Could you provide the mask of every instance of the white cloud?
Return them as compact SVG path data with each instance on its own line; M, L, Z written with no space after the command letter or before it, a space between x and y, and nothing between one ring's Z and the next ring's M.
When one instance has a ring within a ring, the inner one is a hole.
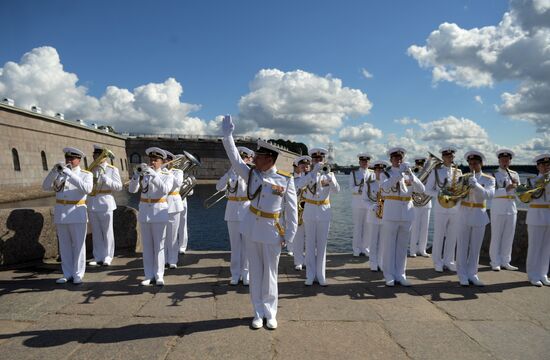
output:
M443 23L429 35L424 46L413 45L409 47L408 54L417 60L418 64L424 68L432 68L432 78L434 82L445 81L453 82L466 87L482 87L491 86L496 82L511 80L519 81L520 85L517 93L506 93L502 94L503 104L497 109L512 118L529 120L541 130L550 129L550 113L548 102L550 95L550 0L512 0L510 11L504 14L499 25L468 29L461 29L457 24Z
M329 75L322 77L314 74L299 70L288 72L283 72L277 69L263 69L258 72L250 85L250 92L242 97L239 102L239 117L249 130L254 125L259 128L274 129L287 135L314 134L332 133L342 126L345 119L349 117L355 117L368 114L372 106L366 94L356 89L352 89L342 86L342 81ZM246 129L238 128L241 132Z
M363 76L367 79L373 78L373 75L366 69L364 67L361 71Z
M478 104L483 104L483 100L481 96L477 95L474 98L476 102L480 103Z
M395 119L394 122L399 124L404 125L419 124L420 122L419 120L412 118L406 117L404 117L400 119Z
M8 62L0 70L0 95L13 98L19 107L28 108L33 105L41 106L45 114L52 115L59 111L65 113L66 119L80 119L101 124L107 124L122 132L138 132L155 133L182 132L196 134L209 134L218 132L218 122L206 122L189 114L199 109L198 105L180 102L184 87L173 78L168 78L164 83L151 83L137 87L132 91L114 86L108 86L104 93L99 99L87 94L87 88L78 84L78 78L76 74L65 71L55 48L45 46L33 49L22 57L19 63Z
M349 142L355 142L362 143L371 141L377 139L381 138L383 134L381 130L374 127L372 124L366 122L356 126L351 126L345 127L339 131L339 135L340 141Z

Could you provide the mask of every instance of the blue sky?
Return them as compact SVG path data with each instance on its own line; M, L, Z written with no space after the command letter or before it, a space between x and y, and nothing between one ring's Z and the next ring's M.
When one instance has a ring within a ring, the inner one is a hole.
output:
M77 84L86 88L85 95L93 101L102 97L110 85L131 91L147 84L162 84L170 77L184 88L179 100L187 106L184 115L211 124L203 128L214 133L216 117L226 113L242 116L244 122L247 115L238 100L252 92L250 84L261 69L275 69L288 73L301 70L320 78L340 79L342 87L358 90L369 98L370 111L344 112L341 125L316 131L315 136L308 137L289 129L277 132L277 121L273 119L271 133L259 131L253 134L281 135L323 146L327 138L338 146L343 138L336 135L342 128L368 123L383 133L379 138L356 138L358 145L349 140L339 148L348 160L347 154L371 146L378 155L391 133L399 140L409 126L394 121L405 118L427 123L450 117L470 120L485 130L492 145L479 145L489 152L499 146L513 147L530 140L546 128L516 119L494 107L502 104L502 92L515 93L522 79L501 77L487 86L461 85L460 80L434 81L432 70L436 63L422 68L419 60L407 52L411 45L426 46L427 37L443 23L454 23L464 30L498 25L512 6L505 1L180 1L0 1L2 9L0 59L0 67L9 62L23 64L22 56L36 48L47 46L56 50L64 71L78 76ZM164 113L162 109L149 109L153 114ZM446 139L436 143L425 142L426 147L435 146ZM8 97L10 88L6 84L3 95ZM63 110L71 114L79 111L73 108ZM373 77L364 77L363 70L368 71ZM427 128L414 129L418 135ZM121 123L118 127L123 129L129 125ZM449 66L457 63L450 57ZM276 119L281 114L270 114ZM34 98L46 102L46 98ZM475 142L466 145L475 147Z

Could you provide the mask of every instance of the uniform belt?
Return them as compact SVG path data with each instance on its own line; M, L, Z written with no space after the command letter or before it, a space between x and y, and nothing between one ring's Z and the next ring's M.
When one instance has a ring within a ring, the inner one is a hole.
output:
M227 197L227 200L230 201L235 201L242 202L250 200L247 198L249 197Z
M110 190L98 190L100 191L96 191L89 194L89 196L95 196L99 194L110 194L113 192Z
M529 207L532 208L543 208L550 209L550 204L530 204Z
M486 206L485 202L481 203L476 203L464 201L462 201L461 204L461 206L473 208L486 208Z
M250 206L249 208L251 212L257 216L265 218L276 219L277 219L280 217L280 213L279 212L275 213L271 213L262 211L253 207L254 206Z
M147 198L141 198L140 200L141 202L150 203L163 203L167 201L165 197L157 199Z
M82 199L80 200L64 200L56 199L56 204L65 205L85 205L86 203L86 201Z
M507 195L503 196L495 196L495 199L509 199L514 200L515 198L515 196L513 195Z
M312 200L305 198L304 197L304 201L307 203L320 206L321 205L330 205L330 201L328 198L324 200Z
M173 195L171 196L179 195L179 191L174 191L172 192L171 192L167 195Z
M408 202L409 201L413 198L405 196L393 196L389 195L391 196L383 196L383 199L386 200L392 200Z

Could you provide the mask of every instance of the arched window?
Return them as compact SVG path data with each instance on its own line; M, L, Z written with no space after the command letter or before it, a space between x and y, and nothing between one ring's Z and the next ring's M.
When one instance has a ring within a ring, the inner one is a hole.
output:
M15 148L12 148L12 153L14 169L16 171L21 171L20 162L18 152Z
M86 169L88 168L88 164L87 157L84 157L84 165Z
M124 169L124 165L122 157L120 160L121 168L122 172Z
M141 162L141 157L138 153L134 153L131 155L130 162L136 164L142 163Z
M127 172L128 170L128 161L126 157L125 162Z
M48 166L47 159L46 155L44 151L41 151L41 155L42 165L44 171L48 171Z

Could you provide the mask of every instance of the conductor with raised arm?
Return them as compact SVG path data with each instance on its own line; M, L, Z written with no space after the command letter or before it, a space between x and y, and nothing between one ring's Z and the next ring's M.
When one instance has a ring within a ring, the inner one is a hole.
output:
M278 264L282 245L292 242L297 229L297 201L294 183L290 174L276 169L275 164L279 151L276 147L262 140L258 140L258 147L255 153L254 162L256 166L252 169L242 160L233 138L234 123L228 114L222 121L223 136L223 144L232 166L236 173L248 183L247 196L250 200L249 210L241 223L240 230L244 239L245 249L249 262L250 294L254 312L254 316L251 327L257 329L261 328L265 318L267 328L272 330L277 328L277 320L278 288L277 284Z

